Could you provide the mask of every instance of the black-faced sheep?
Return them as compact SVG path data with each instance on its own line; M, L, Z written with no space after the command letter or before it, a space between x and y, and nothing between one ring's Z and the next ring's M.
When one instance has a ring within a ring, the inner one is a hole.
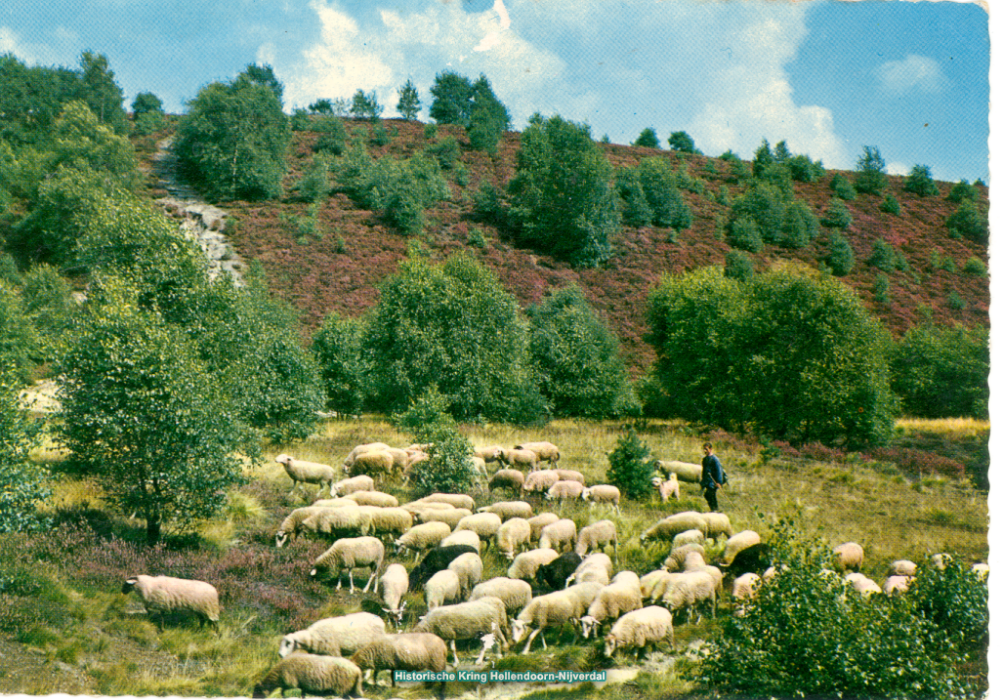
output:
M362 686L362 670L350 660L339 657L297 653L280 660L255 687L253 693L253 698L263 698L275 689L299 689L305 693L327 695L363 697Z
M217 589L210 584L202 581L176 578L167 576L158 576L138 575L127 579L122 586L122 593L126 595L134 590L138 593L148 613L159 617L159 628L163 629L163 617L168 614L177 612L194 614L198 617L200 627L207 621L214 626L218 625L220 609Z
M349 573L350 593L354 594L353 573L353 568L371 568L372 572L362 592L366 592L374 580L376 594L378 583L376 578L384 558L384 546L378 538L372 537L339 539L315 561L313 568L310 572L310 576L316 577L320 571L327 570L334 572L337 579L337 590L341 588L342 583L339 577L345 568Z
M337 617L325 618L314 623L305 629L287 634L281 639L278 652L280 657L287 657L297 651L330 656L349 656L365 645L385 634L385 623L380 617L370 613L360 612Z
M604 652L605 656L610 657L618 650L636 649L637 657L644 652L647 646L662 641L667 641L670 647L674 647L673 617L669 610L659 606L650 606L625 614L614 624L605 639Z
M566 587L568 579L576 570L582 561L582 556L575 552L566 552L548 563L539 567L536 573L536 581L543 583L550 589L562 589Z
M326 488L332 497L333 493L331 489L335 478L335 471L331 466L318 463L295 459L286 454L276 456L275 461L283 465L284 469L294 483L289 495L297 489L307 483L320 485L317 495Z

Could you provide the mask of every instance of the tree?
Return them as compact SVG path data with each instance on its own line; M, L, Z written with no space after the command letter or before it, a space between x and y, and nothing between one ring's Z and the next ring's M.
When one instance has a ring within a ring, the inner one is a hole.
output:
M185 176L203 189L208 196L217 199L265 199L277 197L281 192L281 180L286 169L286 158L291 139L291 130L288 118L282 111L281 103L272 87L262 85L251 79L239 76L230 83L215 82L201 89L196 97L188 103L189 111L179 125L175 150Z
M744 253L738 250L732 250L726 253L724 271L725 277L741 282L750 281L754 274L753 264L751 259Z
M962 199L961 203L956 211L946 219L945 224L953 238L966 238L978 243L986 243L989 235L988 222L972 199Z
M752 169L754 177L758 177L768 167L775 163L774 157L767 139L763 139L761 145L755 152L755 156L752 162Z
M646 198L641 179L637 168L626 167L618 171L616 175L616 187L619 198L619 206L623 221L626 225L638 227L648 226L652 223L654 214Z
M16 372L4 357L0 357L0 533L34 530L44 525L44 519L39 516L36 509L51 493L46 483L47 471L42 465L29 463L29 452L38 442L40 424L33 422L26 410L19 406L19 393L21 385Z
M161 100L154 93L148 92L142 92L137 94L132 103L131 107L134 117L137 118L145 114L157 112L163 114L163 105Z
M421 105L417 89L410 78L399 91L399 101L397 105L397 111L407 120L415 120L419 112Z
M546 295L542 302L529 308L527 314L530 325L532 358L538 374L539 387L555 416L574 416L590 418L608 418L637 414L638 406L624 363L620 355L618 340L593 311L579 286L573 285Z
M328 98L322 98L317 100L308 106L309 111L315 114L326 115L331 115L333 112L333 103Z
M776 144L773 153L774 160L779 164L786 163L792 156L785 140L782 140Z
M269 89L274 94L280 106L283 101L283 94L284 86L277 78L272 67L268 64L261 65L253 64L248 64L242 73L238 75L237 81Z
M418 495L422 496L437 492L452 493L467 493L472 489L475 472L472 460L472 444L458 430L453 418L449 413L449 399L438 391L436 385L431 385L423 394L412 401L406 412L399 416L397 423L400 428L412 432L415 443L430 444L428 459L416 464L410 472L409 480Z
M782 236L781 245L790 248L801 248L812 242L818 234L819 222L806 203L795 198L786 208L782 228Z
M653 214L653 223L658 226L671 227L678 230L690 228L692 221L692 215L678 188L678 177L673 171L669 161L666 157L643 158L639 164L638 173L644 195Z
M824 226L832 228L846 229L850 227L853 221L853 218L849 210L840 198L834 198L830 203L821 222Z
M639 147L660 149L660 143L655 130L653 127L645 127L636 140L633 145Z
M434 98L429 111L429 116L440 124L454 124L462 126L467 126L471 117L473 86L468 78L452 71L444 71L436 76L430 91Z
M856 199L857 195L855 188L847 178L838 173L831 180L830 187L835 196L845 201L852 201Z
M968 180L962 179L960 182L954 185L947 195L946 200L950 202L959 202L964 199L968 199L974 202L977 200L979 193L975 186L969 184Z
M623 430L617 441L615 449L608 454L609 466L607 470L608 482L619 488L623 496L633 499L642 499L653 491L652 480L656 472L655 460L650 458L650 449L638 436L633 425L628 425Z
M840 277L844 276L850 273L854 265L854 251L847 238L838 232L835 232L831 237L826 262L830 267L833 275Z
M367 396L366 371L362 362L362 345L364 333L364 322L358 319L342 318L335 313L330 313L312 338L312 350L325 388L327 408L346 414L359 414Z
M904 185L904 191L914 193L921 197L938 195L940 191L931 176L931 171L929 166L923 165L914 165L909 174Z
M39 342L36 330L30 320L21 297L12 285L0 280L0 367L3 371L3 378L9 380L17 380L23 383L29 379L33 364L32 359L36 354Z
M351 115L356 118L367 118L374 122L378 120L383 111L383 107L378 102L376 92L366 93L359 88L353 96L350 111Z
M417 256L403 261L397 274L386 279L380 287L380 300L371 313L364 332L362 360L370 372L371 388L370 409L390 413L402 410L434 384L449 401L449 413L460 421L482 417L488 420L528 423L541 419L545 408L531 372L527 325L520 315L518 303L489 271L462 253L436 266Z
M668 139L668 143L672 150L684 153L696 154L701 152L696 148L693 138L687 132L681 131L671 133Z
M578 266L593 267L609 259L612 249L611 238L620 231L620 216L612 180L614 170L592 139L588 127L567 121L557 115L532 124L523 133L517 159L517 171L507 190L517 203L511 213L518 225L517 237L520 242Z
M509 129L511 121L509 111L496 97L488 80L485 75L481 75L473 85L472 94L472 103L467 130L472 148L492 153L497 152L497 146L504 132Z
M854 180L854 187L859 193L878 194L884 189L888 182L886 171L886 164L878 148L873 146L864 146L863 151L856 164L856 172Z
M136 512L146 521L147 543L158 542L164 524L188 525L193 519L216 513L225 501L225 489L243 481L238 451L255 458L258 452L215 377L205 371L197 360L198 352L184 331L163 322L157 313L140 308L137 291L120 282L112 281L94 291L70 348L58 364L57 373L63 377L63 420L58 427L60 442L72 452L75 460L101 480L108 498L124 513Z
M124 94L115 81L114 73L110 69L106 55L83 51L80 61L80 70L83 87L83 98L90 109L102 123L107 124L116 134L125 134L127 130L127 117L123 106Z

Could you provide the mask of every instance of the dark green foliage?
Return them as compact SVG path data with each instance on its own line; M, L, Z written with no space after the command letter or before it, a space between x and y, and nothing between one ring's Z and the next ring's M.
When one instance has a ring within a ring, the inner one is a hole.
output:
M497 146L505 131L510 128L511 118L508 110L496 97L488 80L485 75L481 75L472 86L472 106L469 112L469 122L467 126L467 131L471 147L476 150L485 151L492 154L497 152Z
M952 326L940 326L925 322L910 329L896 345L892 358L892 388L901 398L904 412L909 415L932 418L968 416L984 419L988 417L988 378L990 366L989 331L981 326L966 327L960 324Z
M5 356L0 356L0 532L13 532L33 530L44 525L44 520L36 513L36 506L49 497L50 491L46 483L47 472L41 465L29 463L29 452L38 442L38 429L41 424L33 422L26 411L19 407L18 395L22 384ZM0 285L0 295L4 291Z
M429 459L415 464L409 475L409 483L413 485L416 494L421 497L435 492L450 493L467 493L472 489L475 472L471 457L473 453L472 444L459 433L453 418L449 413L449 399L438 392L432 384L421 396L412 401L408 410L396 420L400 428L409 430L413 433L415 443L430 444Z
M946 199L948 202L959 202L965 199L975 202L978 198L979 193L975 186L969 184L966 179L962 179L960 182L953 186Z
M396 109L406 120L415 120L419 112L421 105L417 89L410 78L399 91L399 100Z
M440 124L455 124L467 127L471 116L473 88L471 81L466 77L452 71L444 71L436 76L430 91L434 98L429 111L429 116Z
M853 249L846 237L838 232L836 232L831 235L826 261L831 269L833 275L840 277L849 274L853 268L855 260Z
M378 120L382 113L384 108L378 102L376 92L366 93L362 89L358 89L353 96L350 109L350 112L353 117L361 119L368 119L374 122Z
M963 199L956 212L947 218L945 223L951 235L956 238L966 238L975 242L984 243L988 240L988 223L985 216L981 213L976 203L969 199Z
M78 307L71 297L72 289L68 282L51 265L41 264L32 268L25 273L21 294L24 304L25 315L38 335L38 343L36 349L38 359L44 362L54 360L62 344L67 338L66 332Z
M289 123L292 131L306 131L312 129L312 123L309 112L305 109L301 108L296 108L291 115Z
M929 559L922 562L907 596L912 602L915 613L944 634L945 639L940 640L942 653L976 653L988 640L989 611L988 606L988 586L971 568L949 554L945 564L941 569Z
M379 123L374 126L372 133L372 144L376 146L387 146L391 141L391 137L388 131L383 124Z
M341 119L335 116L327 116L311 123L311 129L321 133L314 146L314 150L321 153L326 153L334 155L341 155L346 148L347 136L346 130Z
M162 101L154 93L148 92L138 93L132 103L131 107L134 117L137 118L145 114L157 112L163 114L163 108Z
M985 586L976 587L971 574L955 571L951 576L939 577L922 565L908 595L861 597L841 577L827 574L833 554L823 545L796 534L792 524L781 522L770 544L778 562L779 574L761 589L744 617L725 617L708 647L707 656L694 675L701 684L727 696L891 698L913 700L944 697L970 700L979 695L959 674L958 665L967 658L963 637L935 619L935 612L948 612L967 621L972 634L985 632ZM913 592L916 587L926 587L922 603L915 603ZM975 613L964 613L962 605L971 605Z
M521 147L517 155L517 171L507 190L515 203L510 214L518 226L516 235L519 242L578 266L593 267L607 260L612 252L611 238L620 231L620 215L612 182L613 168L591 138L589 128L563 119L557 115L532 124L522 134Z
M914 193L921 197L939 195L940 191L931 176L931 171L929 166L923 165L914 165L906 179L904 186L904 191Z
M757 182L734 202L730 212L730 236L734 236L734 228L737 221L747 219L753 221L763 243L780 243L783 238L782 228L785 222L786 202L782 192L773 185ZM750 235L744 231L744 238Z
M438 125L433 123L425 124L424 129L424 139L431 140L437 137L438 129Z
M753 176L758 177L763 173L765 169L774 164L775 160L769 144L767 140L763 138L761 146L755 152L755 156L752 165Z
M263 87L269 90L273 93L279 104L282 104L284 86L277 78L272 67L268 64L261 65L253 64L248 64L243 71L237 76L237 81L252 85Z
M312 349L326 393L326 407L344 414L360 414L366 395L365 372L362 363L362 339L364 332L364 324L360 319L342 318L331 312L312 338Z
M89 51L83 51L80 61L80 72L83 88L81 96L91 111L102 123L108 125L116 134L126 134L128 129L127 116L123 106L124 94L115 81L114 72L110 70L108 59L104 54L95 54Z
M386 279L380 287L380 300L367 323L362 344L363 360L371 373L371 409L390 413L402 410L434 384L449 401L449 412L458 420L476 419L479 415L489 420L528 423L542 418L545 408L531 372L527 325L519 313L517 301L505 290L496 277L468 256L455 255L439 266L417 257L402 262L399 273Z
M862 154L858 158L854 180L854 186L858 193L873 194L878 194L887 186L886 164L877 147L869 146L864 146Z
M27 382L33 365L32 358L37 354L39 341L34 327L29 319L20 296L13 287L4 282L0 282L0 366L3 370L5 378L15 379L21 382Z
M695 147L695 143L692 137L684 131L671 132L668 142L672 150L683 153L698 154L702 153Z
M656 461L650 457L650 449L638 436L633 425L627 425L619 437L615 449L608 454L609 466L607 470L607 481L620 489L623 496L632 499L643 499L653 491L652 481L656 470Z
M873 289L875 302L886 305L891 303L890 291L890 281L887 275L879 272L876 276Z
M807 155L795 155L784 162L793 180L801 182L813 182L822 178L826 173L821 161L813 162Z
M732 220L729 225L727 241L732 247L755 253L763 250L764 242L756 222L750 216L745 215Z
M459 160L461 153L460 147L456 139L452 136L448 136L440 141L426 147L424 151L427 155L436 158L442 170L451 170Z
M66 68L26 67L13 53L0 54L0 112L4 117L0 122L0 138L15 146L30 145L41 145L49 139L50 129L66 103L81 99L84 89L80 73Z
M741 282L749 281L753 276L754 272L752 260L744 253L738 250L732 250L726 253L724 273L726 277Z
M947 302L949 308L958 311L964 310L968 304L961 295L956 291L953 290L948 293Z
M645 127L642 131L634 143L634 146L660 149L660 144L655 130L651 127Z
M499 225L503 225L507 219L507 209L504 202L503 193L485 179L473 195L476 215L479 219Z
M780 164L786 163L792 156L785 140L782 140L775 145L773 152L774 161Z
M871 255L865 262L869 265L885 272L892 272L895 270L904 270L908 269L908 264L904 256L883 239L878 239L873 243Z
M786 207L782 230L782 238L781 245L790 248L801 248L812 242L818 234L819 228L818 220L806 203L799 200L794 200Z
M853 219L850 211L841 199L833 197L821 221L824 226L831 228L847 229L851 226Z
M720 160L732 162L742 162L738 155L734 153L731 149L729 149L721 155L719 157Z
M880 207L881 211L898 216L902 210L897 199L891 194L887 194Z
M322 98L309 105L308 109L311 113L323 115L330 115L333 111L333 103L328 99Z
M977 257L973 256L968 259L963 267L963 272L976 276L985 277L989 275L987 264Z
M314 202L326 198L330 192L329 169L327 163L322 158L316 157L312 163L299 181L292 186L292 190L304 201Z
M666 275L649 297L649 341L657 352L656 376L678 416L736 430L750 429L774 439L804 442L814 441L859 443L883 441L890 435L895 408L889 386L886 352L888 335L863 307L855 294L836 280L820 277L808 270L783 269L755 275L751 281L741 284L725 277L719 268L707 267L679 276Z
M616 187L620 201L619 206L624 224L637 227L648 226L653 222L653 212L646 198L640 177L636 168L625 168L617 172L616 179Z
M755 172L755 177L761 183L769 184L778 190L784 198L789 199L793 196L794 192L792 179L790 171L786 165L775 162L763 168L759 173Z
M838 173L831 180L830 187L836 197L846 201L852 201L856 199L857 195L855 188L847 178Z
M644 158L639 164L638 173L643 192L653 215L653 223L658 226L669 227L679 230L690 228L692 221L692 212L678 190L678 176L673 173L668 158Z
M541 303L527 309L531 337L530 348L541 392L556 417L572 416L590 418L607 418L638 414L639 407L620 353L618 340L591 308L579 286L573 285L547 294Z
M242 74L230 83L215 82L201 89L196 97L188 103L188 114L181 120L174 148L186 177L199 187L210 197L217 199L269 199L280 195L282 178L286 169L286 158L291 139L291 127L273 87L261 84Z

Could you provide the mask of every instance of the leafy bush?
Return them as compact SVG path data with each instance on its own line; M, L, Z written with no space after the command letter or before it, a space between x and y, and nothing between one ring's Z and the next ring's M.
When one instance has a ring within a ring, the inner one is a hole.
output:
M865 262L869 265L885 272L892 272L895 270L906 270L909 266L904 255L883 239L879 238L873 243L871 255Z
M658 226L671 227L677 230L690 228L692 221L691 210L684 201L678 189L679 179L672 171L669 159L661 157L643 159L639 164L638 173L643 192L653 215L653 223Z
M800 200L794 200L786 207L782 230L783 237L780 244L789 248L801 248L812 242L818 234L819 226L816 216L812 212L808 205Z
M38 333L38 357L44 361L54 360L64 341L74 313L78 310L78 306L71 297L72 288L53 266L42 264L35 266L25 273L21 295L24 305L24 311L31 325Z
M472 459L473 449L469 440L460 434L449 412L449 399L438 392L436 386L431 385L426 392L412 402L409 409L396 420L398 425L413 432L415 442L430 444L429 459L414 465L409 476L409 483L413 485L416 494L421 497L435 492L456 493L467 493L471 490L475 473Z
M433 123L429 124L426 124L423 131L425 140L432 140L437 137L438 131L438 125Z
M387 146L391 141L391 137L388 131L383 124L380 123L375 125L372 131L372 144L376 146Z
M342 155L346 147L347 137L346 130L341 119L335 116L327 116L312 123L312 130L321 133L314 146L314 151L321 153L326 153L334 155Z
M940 192L931 175L930 167L925 165L914 165L906 179L904 186L904 191L914 193L921 197L938 195Z
M473 149L495 154L500 140L505 132L510 128L511 120L510 113L500 100L496 98L491 86L485 75L481 75L473 85L472 90L473 105L470 112L467 130L470 145Z
M821 222L825 227L845 229L849 228L854 219L845 204L839 198L834 198L831 202Z
M953 186L946 198L948 202L959 202L965 199L975 202L978 198L979 193L975 186L969 184L968 180L964 179Z
M641 227L650 225L653 220L653 212L646 198L637 169L633 168L623 168L616 173L616 187L619 198L619 207L622 214L623 223L630 226Z
M963 272L976 276L985 277L989 275L988 266L982 260L975 256L971 256L966 262L963 268Z
M735 200L730 212L731 235L733 235L732 228L739 219L748 218L754 222L763 242L775 244L781 242L783 238L782 229L785 222L786 206L785 198L781 191L773 185L756 181L749 190Z
M651 127L645 127L636 140L633 145L639 147L660 149L660 143L655 130Z
M886 195L880 207L881 211L895 215L899 215L901 211L900 205L897 199L890 193Z
M13 287L4 282L0 282L0 366L5 374L10 373L23 383L29 379L33 364L32 357L36 355L39 343L37 333L26 312L22 298Z
M693 139L690 135L683 131L680 131L671 133L668 139L668 143L672 150L684 153L700 153L696 147Z
M435 158L438 162L442 170L451 170L458 161L461 154L460 147L456 139L452 136L449 136L427 147L423 151L429 156Z
M733 247L755 253L763 249L764 243L757 225L755 221L749 216L742 216L731 222L729 228L728 243Z
M891 300L889 292L890 288L890 279L883 273L878 273L876 276L873 290L875 302L881 304L889 304Z
M292 113L289 122L292 131L307 131L311 129L312 125L309 113L305 108L296 108Z
M878 194L884 189L888 181L886 173L886 164L878 148L873 146L864 146L862 153L858 159L855 170L854 186L857 192L868 194Z
M956 238L966 238L976 242L986 242L988 238L988 223L976 204L971 199L963 199L956 212L946 219L945 223L951 235Z
M830 187L836 197L846 201L851 201L855 200L857 196L857 192L854 187L848 179L838 173L831 180Z
M321 158L314 158L313 162L299 181L292 186L292 190L304 201L315 202L327 197L330 191L329 168L325 160Z
M37 444L40 424L34 424L26 411L19 407L20 380L5 358L0 357L0 533L34 530L44 525L44 521L36 511L36 506L49 497L50 491L46 483L47 472L43 467L29 462L29 450Z
M378 120L384 109L378 102L376 92L366 93L359 88L353 95L350 110L351 115L355 118L364 119L368 119L375 123Z
M850 273L854 265L854 252L852 247L846 237L836 232L831 236L829 249L826 257L826 261L835 276L844 276Z
M607 479L609 483L619 488L623 496L634 499L644 498L653 491L652 481L656 470L656 461L650 457L650 449L638 436L633 425L628 425L619 437L615 449L608 454L609 466L607 470Z
M312 340L312 352L316 360L325 390L327 408L346 414L356 414L360 412L366 397L365 373L362 361L362 338L364 331L364 323L358 319L342 318L332 312L324 320L321 326L315 333Z
M813 162L807 155L796 155L786 160L785 164L793 180L801 182L813 182L822 178L826 173L821 161Z
M725 277L733 279L742 282L749 281L754 275L753 264L749 257L740 251L734 250L727 253L725 259Z

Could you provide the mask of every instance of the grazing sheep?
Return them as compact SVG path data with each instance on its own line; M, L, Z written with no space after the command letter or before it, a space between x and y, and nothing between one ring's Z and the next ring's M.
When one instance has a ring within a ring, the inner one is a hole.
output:
M276 546L279 548L290 541L298 537L302 532L307 530L315 532L315 526L304 526L305 521L312 517L328 510L333 510L320 506L308 506L293 510L282 522L279 527L275 537Z
M450 545L436 547L430 550L416 567L409 573L409 583L410 589L414 590L422 586L436 572L446 568L457 557L468 552L478 553L478 549L467 545Z
M662 565L662 569L669 572L676 571L682 568L687 554L692 551L696 551L705 556L705 548L700 544L692 543L672 548L670 554Z
M865 598L869 598L872 594L882 594L882 588L873 580L858 572L850 572L845 578L851 585L854 590Z
M424 586L425 600L427 609L431 610L442 605L460 602L462 595L461 581L458 573L449 568L436 572Z
M765 543L757 543L739 551L735 556L729 566L725 567L720 562L720 567L726 569L726 573L734 577L738 577L744 573L751 572L763 575L773 562L771 547Z
M671 497L676 500L680 500L680 490L678 478L676 473L671 472L668 479L665 480L659 477L653 477L653 484L657 489L661 497L662 502L666 503Z
M540 538L542 529L546 526L559 520L560 516L554 513L549 512L545 512L528 519L529 524L531 528L531 533L530 540L537 543Z
M463 494L434 493L430 495L422 498L417 502L428 503L446 503L451 505L455 508L465 508L471 511L475 508L475 503L473 497Z
M989 575L989 567L988 563L982 562L975 563L970 567L972 572L976 575L979 580L983 582L987 582Z
M390 446L384 443L378 442L373 443L368 443L359 445L352 449L344 461L345 468L349 470L353 465L357 456L363 453L374 451L380 451L389 450Z
M463 508L456 508L452 507L448 509L431 509L419 511L414 517L414 521L429 522L442 522L447 524L453 530L457 527L458 523L465 517L473 514L470 510ZM431 505L447 505L445 504L428 504Z
M606 657L612 656L616 650L636 649L637 658L644 653L647 645L666 640L672 649L674 645L673 616L668 609L658 606L650 606L624 614L613 626L609 633L605 638L604 653Z
M428 461L431 457L428 453L421 451L409 452L409 457L404 472L405 476L409 474L415 465Z
M527 493L546 491L552 486L560 480L558 471L549 469L536 471L529 473L525 479L522 490Z
M750 530L744 530L727 539L726 547L720 564L723 568L730 567L736 557L741 551L753 546L761 543L760 535L756 531Z
M295 654L279 661L254 688L253 698L263 698L274 690L300 689L303 693L327 695L363 697L361 669L350 660L339 657L308 654Z
M407 571L402 564L394 563L389 566L379 580L382 586L382 600L384 604L383 611L392 616L397 626L401 625L406 602L401 600L409 589L409 580Z
M690 483L699 483L702 475L702 468L700 464L683 462L670 460L658 460L656 463L657 469L666 474L676 474L679 480Z
M435 634L423 633L404 633L392 635L386 635L362 647L351 657L351 661L363 670L372 670L371 685L377 685L378 674L384 670L389 670L392 687L395 687L394 670L416 671L426 670L440 672L445 670L447 663L447 646L443 640Z
M451 529L446 523L436 522L431 522L413 526L394 542L397 552L411 548L414 552L414 559L418 558L421 552L439 545L442 540L451 534Z
M701 530L694 529L681 532L674 536L671 547L671 551L688 544L695 544L704 545L706 539L704 534Z
M486 634L494 633L500 638L502 647L507 648L507 633L509 625L504 602L497 597L487 596L473 601L437 607L421 618L413 632L435 634L445 641L450 643L456 667L459 662L455 645L455 640L474 639Z
M716 595L718 584L716 578L706 571L691 571L672 575L669 586L665 592L662 599L666 607L675 613L679 610L698 611L699 606L706 602L710 604L712 617L715 617Z
M505 501L495 503L489 506L482 507L477 510L478 513L492 513L500 516L502 521L506 521L515 518L527 519L533 516L533 509L529 503L522 501Z
M522 580L505 577L497 577L481 583L474 587L469 597L470 602L488 596L494 596L503 601L509 616L517 613L526 606L532 597L532 589L530 583Z
M658 601L665 589L666 583L673 574L663 569L656 569L646 574L640 578L640 591L641 597L645 600Z
M934 567L942 571L946 569L947 567L953 560L952 555L945 553L939 553L931 556L931 562Z
M746 604L756 598L758 591L763 579L757 574L753 572L748 572L734 579L733 584L732 598L735 604L733 614L738 617L744 617L746 610Z
M356 507L359 505L356 501L346 497L332 497L334 498L323 499L319 499L313 502L310 507L338 508L341 507Z
M510 467L520 469L526 468L532 472L537 470L537 465L538 457L534 451L523 449L514 449L510 450L505 450L500 456L504 464Z
M889 576L915 576L917 572L917 565L915 562L908 560L896 560L889 565Z
M498 530L496 538L498 551L512 562L516 554L530 546L531 527L525 518L515 517L504 522Z
M589 638L592 631L596 632L604 622L616 620L622 615L642 607L642 599L640 581L637 575L632 572L622 572L608 585L603 587L589 607L586 615L580 619L584 638ZM631 574L623 577L622 574Z
M511 622L512 630L512 641L515 645L528 638L522 654L529 654L531 643L541 633L543 649L547 649L543 631L546 627L558 627L579 618L582 613L578 598L574 593L564 589L533 598L515 619Z
M483 551L482 542L478 534L470 530L460 530L449 535L440 542L439 546L466 545L475 547L476 551L481 553Z
M505 488L513 489L519 491L524 487L525 479L523 472L513 469L500 469L491 478L488 484L490 490Z
M586 487L578 481L557 481L554 485L549 488L545 497L548 500L557 500L562 501L568 499L577 499L581 498Z
M332 485L335 478L335 471L331 466L318 463L295 459L286 454L276 456L275 461L283 465L284 469L294 483L289 495L307 483L320 485L317 495L326 488L332 497Z
M372 573L362 592L366 592L374 580L375 584L374 592L377 593L378 583L376 577L384 559L384 544L376 537L360 537L339 539L315 561L313 568L310 572L310 576L315 577L319 574L320 570L332 570L336 572L337 584L338 591L341 587L340 575L344 569L349 570L350 592L354 594L353 573L353 568L372 568Z
M601 551L604 546L611 544L614 548L616 561L618 557L617 545L618 541L617 527L612 520L602 520L580 529L574 551L583 557L590 551Z
M367 535L373 528L371 513L363 510L364 507L359 506L354 508L325 508L312 515L302 522L301 528L322 534L332 539L337 539L342 537Z
M393 458L393 472L400 474L404 473L412 461L412 454L403 449L395 448L390 447L384 450L390 454Z
M488 548L490 539L494 537L498 531L502 523L500 516L493 513L475 513L460 520L455 529L457 531L466 530L470 530L476 533L482 540L486 541Z
M369 491L374 490L374 480L369 475L358 475L358 476L347 478L339 481L333 484L330 490L331 496L340 495L346 496L358 491Z
M897 593L904 593L908 592L910 583L912 579L910 576L896 575L888 577L884 583L882 589L883 593L888 596Z
M392 455L386 450L377 450L358 454L349 468L348 473L353 476L361 474L380 477L384 475L389 475L393 473L394 463Z
M385 622L375 614L360 612L347 615L322 619L314 623L307 628L285 635L280 642L278 652L282 659L297 651L314 654L343 657L349 656L365 645L385 634Z
M711 512L701 514L706 522L707 528L705 532L706 537L716 538L724 534L727 538L733 536L733 528L728 516L725 513Z
M586 485L586 480L582 473L576 470L558 469L553 470L558 474L559 480L576 481L582 484Z
M620 509L619 505L621 496L620 490L616 486L605 484L595 485L595 486L583 489L581 496L584 501L589 500L592 506L598 504L608 504L612 505L615 511L620 513Z
M692 529L698 529L704 533L707 529L707 523L702 514L692 511L677 513L662 519L642 533L639 539L643 542L649 539L669 540L681 532Z
M595 582L607 586L613 573L613 565L610 558L601 552L588 554L567 581L567 583L586 583Z
M437 511L446 511L455 510L455 507L448 503L432 502L426 502L418 500L402 504L401 507L411 513L415 518L426 512Z
M560 555L552 548L538 548L517 555L507 572L507 577L527 581L535 580L538 567L551 562Z
M848 570L859 571L864 559L864 551L861 545L854 542L848 542L838 546L833 550L835 558L834 566L840 571L844 571Z
M399 503L397 498L389 494L372 490L359 490L347 495L346 498L353 500L359 505L375 506L384 508L393 507L398 507Z
M196 580L183 579L166 576L137 575L126 580L122 587L122 593L128 595L133 589L137 592L149 614L159 616L159 629L163 630L163 615L176 612L192 613L198 617L200 626L204 626L206 621L217 628L220 611L218 593L215 587L208 583Z
M539 548L543 549L548 548L561 552L564 546L568 549L572 551L577 532L575 521L564 518L544 527L541 532L539 543Z
M481 447L473 447L473 455L484 460L485 462L490 463L499 461L503 448L497 445L491 445L493 446Z
M401 535L413 526L413 518L407 510L397 507L389 507L367 506L361 505L358 509L364 514L368 514L371 519L371 530L373 534L395 536Z
M543 583L551 589L562 589L566 587L568 579L576 570L582 561L582 557L577 553L572 551L560 555L549 563L539 567L536 573L536 581Z
M468 596L474 586L479 583L482 577L483 567L483 563L481 557L475 553L463 553L449 563L448 569L453 571L459 576L461 594L464 598Z
M532 452L536 455L537 461L547 461L550 465L554 467L560 458L559 448L551 442L540 441L536 442L528 442L515 445L514 450L528 450Z

